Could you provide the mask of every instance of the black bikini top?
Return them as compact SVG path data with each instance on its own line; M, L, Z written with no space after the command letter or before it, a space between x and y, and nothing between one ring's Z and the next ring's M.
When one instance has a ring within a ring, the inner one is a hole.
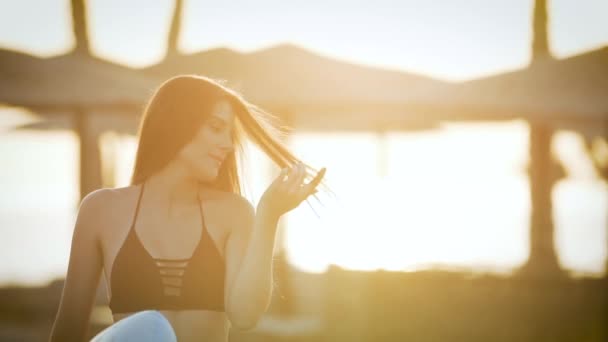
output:
M197 192L197 197L202 224L202 230L201 237L191 257L186 259L167 259L153 258L144 247L134 228L144 188L145 182L141 187L133 220L128 234L115 259L111 273L111 298L109 306L113 314L132 312L150 309L167 310L189 310L196 309L201 310L224 311L224 286L225 266L224 261L207 230L204 219L200 197Z

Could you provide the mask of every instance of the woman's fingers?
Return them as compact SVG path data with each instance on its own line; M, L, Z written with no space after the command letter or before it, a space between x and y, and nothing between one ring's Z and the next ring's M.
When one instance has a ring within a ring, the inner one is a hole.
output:
M285 190L288 191L290 190L292 186L295 182L296 177L297 179L298 173L298 164L293 164L290 169L289 172L289 176L287 177L287 181L285 181Z
M303 163L299 162L289 167L282 168L280 175L275 179L274 184L282 189L281 191L285 191L290 195L296 194L303 199L317 192L316 188L322 180L326 172L326 168L321 169L309 183L303 183L307 175L305 167Z
M288 174L289 169L286 167L282 169L278 176L274 180L272 185L277 186L278 186L285 182L285 178Z
M275 178L274 183L278 185L282 185L288 188L289 186L293 181L296 175L297 171L296 165L291 165L293 166L287 166L282 169L281 170L280 174Z
M303 195L306 197L317 192L316 188L320 183L324 176L326 171L326 168L322 168L309 183L304 185L302 188Z
M281 184L284 189L288 189L292 181L294 176L295 170L293 166L288 166L284 169L286 169L286 174Z
M288 186L288 192L291 194L297 193L299 190L306 174L306 171L303 164L300 162L294 166L295 172L295 173L292 179L289 183Z

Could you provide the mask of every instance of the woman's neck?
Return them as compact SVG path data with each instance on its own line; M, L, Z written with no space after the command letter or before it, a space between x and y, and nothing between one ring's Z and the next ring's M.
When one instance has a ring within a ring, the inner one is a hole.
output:
M178 162L174 161L169 164L159 172L150 177L146 182L146 189L155 194L159 195L159 198L165 199L169 204L174 206L179 205L188 205L197 202L200 181L191 174L186 166Z

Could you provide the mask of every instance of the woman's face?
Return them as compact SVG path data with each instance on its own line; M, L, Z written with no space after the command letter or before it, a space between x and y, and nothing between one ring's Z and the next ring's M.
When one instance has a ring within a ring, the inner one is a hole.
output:
M202 181L213 181L218 175L220 167L226 157L233 149L234 121L235 117L231 107L228 102L222 101L216 104L210 115L201 125L197 133L189 143L183 147L179 154L179 159L184 162L191 169L193 176Z

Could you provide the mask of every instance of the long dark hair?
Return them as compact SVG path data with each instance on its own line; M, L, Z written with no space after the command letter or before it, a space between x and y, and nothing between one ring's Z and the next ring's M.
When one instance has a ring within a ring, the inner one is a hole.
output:
M166 166L194 136L203 122L210 115L214 105L223 100L229 103L236 115L234 138L235 149L226 157L213 186L221 190L241 194L241 186L237 165L238 154L243 152L243 139L245 135L250 139L281 168L291 166L300 161L280 140L290 132L290 127L280 125L278 118L248 102L237 92L209 78L195 75L179 75L167 80L156 90L146 107L139 128L139 141L131 184L139 184ZM308 179L312 178L317 170L304 163Z

